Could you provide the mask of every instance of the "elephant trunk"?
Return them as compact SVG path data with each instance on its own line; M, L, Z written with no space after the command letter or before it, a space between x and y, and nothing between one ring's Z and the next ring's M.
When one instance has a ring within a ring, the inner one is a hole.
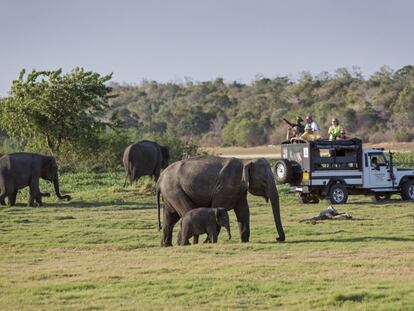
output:
M62 196L60 192L59 179L57 174L54 180L53 179L53 183L55 191L55 192L58 198L62 200L65 199L69 201L72 198L68 195L66 195Z
M270 198L275 224L279 237L276 239L279 241L285 241L285 236L284 231L282 225L280 214L280 210L279 199L277 189L274 183L272 184L274 185L269 185L268 190L268 197Z

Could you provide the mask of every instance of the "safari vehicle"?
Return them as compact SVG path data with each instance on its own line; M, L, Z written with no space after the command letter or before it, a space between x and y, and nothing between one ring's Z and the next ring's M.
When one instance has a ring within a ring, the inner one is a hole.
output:
M289 183L291 192L298 192L301 203L318 203L320 199L326 198L333 204L346 204L349 195L360 194L371 195L375 201L381 201L389 199L392 194L400 194L403 200L414 200L414 169L401 169L393 167L392 153L387 157L382 148L363 149L361 140L357 139L330 141L325 140L311 141L305 141L298 139L281 143L281 159L276 162L275 169L275 179L278 184Z

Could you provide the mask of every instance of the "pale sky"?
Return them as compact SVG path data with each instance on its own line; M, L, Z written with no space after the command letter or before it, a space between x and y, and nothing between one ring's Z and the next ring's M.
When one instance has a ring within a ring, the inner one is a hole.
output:
M367 77L385 64L395 69L414 63L414 17L414 1L405 0L279 0L185 0L145 1L123 0L0 0L0 96L6 96L12 82L22 68L44 70L62 68L66 72L77 66L104 74L114 72L112 82L140 83L143 79L156 80L160 82L183 81L185 77L190 77L196 81L210 80L221 77L228 81L248 83L259 74L271 78L280 75L296 76L302 71L309 71L315 74L324 71L333 73L336 68L358 66Z

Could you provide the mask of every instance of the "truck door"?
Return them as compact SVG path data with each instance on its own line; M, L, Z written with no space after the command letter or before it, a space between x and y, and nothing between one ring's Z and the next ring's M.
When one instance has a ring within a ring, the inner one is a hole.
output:
M368 163L369 167L368 169L370 185L371 188L385 188L392 187L392 182L390 177L390 173L388 171L388 162L383 153L377 152L379 153L368 153Z

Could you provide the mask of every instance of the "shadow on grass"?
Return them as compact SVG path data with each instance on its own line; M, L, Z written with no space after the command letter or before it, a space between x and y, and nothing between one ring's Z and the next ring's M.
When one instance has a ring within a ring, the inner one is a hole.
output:
M321 240L310 239L308 240L297 240L289 241L289 240L283 243L292 244L313 243L339 242L341 243L343 242L348 243L357 242L355 243L361 242L377 240L380 241L385 241L406 242L414 242L414 238L398 237L393 237L373 236L364 236L366 237L344 238L333 238ZM265 242L265 244L267 243L269 242Z
M414 201L406 201L399 199L390 199L384 201L376 202L369 200L365 201L361 201L349 202L345 205L341 205L341 206L352 205L372 205L373 207L377 206L381 206L386 205L393 204L403 205L413 203ZM336 208L339 205L335 205Z
M128 210L135 209L139 210L156 209L156 204L149 204L140 202L120 201L115 200L115 201L104 202L100 201L72 201L68 203L64 202L48 203L44 203L40 208L94 208L109 207L113 207L118 210ZM17 203L14 207L2 206L1 207L6 210L10 207L10 211L17 211L13 208L29 208L26 204L22 203ZM38 208L40 207L30 207L33 208Z

